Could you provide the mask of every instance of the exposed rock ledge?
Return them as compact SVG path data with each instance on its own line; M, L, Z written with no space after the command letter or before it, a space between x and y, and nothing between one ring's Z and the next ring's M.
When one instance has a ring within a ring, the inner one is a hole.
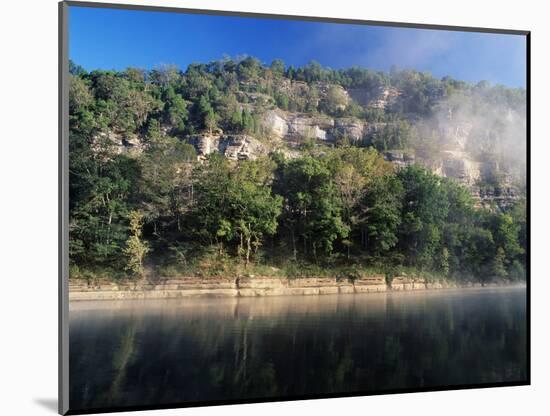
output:
M298 279L270 278L265 277L230 279L226 278L204 279L189 278L175 279L165 279L156 284L128 282L117 283L105 282L90 284L80 280L71 280L69 284L69 301L90 300L149 299L166 299L192 297L243 297L266 296L344 294L453 288L464 287L481 287L481 283L470 283L458 286L454 283L430 283L422 279L396 277L388 285L384 276L374 276L354 280L330 278L302 278Z
M226 134L215 134L211 135L205 134L200 135L195 135L188 138L188 142L196 148L199 157L203 157L209 154L217 152L232 160L255 159L259 156L267 153L265 146L256 139L251 136L246 135Z

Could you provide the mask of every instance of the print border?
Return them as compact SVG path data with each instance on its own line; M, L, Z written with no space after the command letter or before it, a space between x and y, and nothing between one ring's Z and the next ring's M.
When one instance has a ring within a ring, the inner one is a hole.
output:
M58 291L59 300L58 345L58 412L63 415L118 412L125 411L151 410L224 405L351 397L363 396L441 391L531 385L531 202L531 32L527 30L511 30L507 29L381 21L259 13L169 7L73 1L63 1L59 4L59 57L58 78L59 84L58 109L59 113L58 190L58 218L59 222L58 237L58 266L59 270ZM69 405L69 309L68 286L69 271L68 262L69 221L68 208L68 194L69 176L68 172L69 154L68 140L69 136L68 81L69 58L68 53L68 31L69 7L82 7L208 15L303 21L438 30L516 35L526 36L526 130L527 144L526 148L527 174L526 186L527 196L526 311L527 325L526 329L527 339L527 376L525 380L514 382L468 384L440 386L427 388L415 388L369 391L342 392L331 394L319 394L228 400L197 401L157 405L92 408L84 410L70 410Z

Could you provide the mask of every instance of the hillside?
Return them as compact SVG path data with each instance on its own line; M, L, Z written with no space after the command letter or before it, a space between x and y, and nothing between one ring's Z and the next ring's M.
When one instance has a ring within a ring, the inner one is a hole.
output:
M143 232L148 243L143 246L139 261L157 271L160 261L173 266L174 258L165 259L167 251L189 263L187 255L197 249L189 240L203 239L203 246L218 247L218 255L231 253L248 265L261 248L267 252L265 241L294 261L301 259L319 266L318 251L334 257L339 265L382 268L406 266L449 275L460 272L479 277L489 269L504 276L520 271L523 260L521 213L525 196L526 160L525 91L482 83L475 84L408 70L393 70L387 73L361 68L331 70L314 63L298 69L277 60L266 66L250 57L237 61L229 59L189 66L185 72L169 65L149 71L136 70L88 72L71 63L71 194L73 214L73 257L89 267L112 267L114 253L128 253L128 239L141 243ZM241 210L253 203L257 230L232 211L211 219L207 216L222 209L217 198L229 198L204 184L228 179L226 190L237 184L252 194L234 196L250 202L234 201ZM453 240L448 223L456 224L471 221L479 232L493 227L491 235L468 236L459 244ZM485 243L493 254L473 267L464 263L465 240L479 249ZM300 189L292 175L322 182L317 189ZM425 205L429 213L407 212L406 200ZM327 216L310 225L309 209L321 210ZM514 236L498 237L513 216L520 222L511 224ZM432 207L440 186L444 186L444 206ZM425 181L429 194L417 195L418 181ZM257 212L271 208L271 218L257 219ZM388 209L395 218L379 218L378 209ZM451 214L452 203L462 203L464 211ZM137 213L133 233L129 211ZM384 191L393 195L394 200L383 200ZM108 225L97 219L100 210ZM264 264L286 263L280 258ZM471 198L459 196L463 188ZM309 198L320 198L320 207ZM224 162L211 155L224 155ZM145 256L151 248L156 256ZM471 211L469 206L485 209Z
M440 80L426 74L413 71L393 71L388 74L359 68L335 71L323 68L314 63L299 69L287 68L279 61L274 61L268 68L252 57L238 62L229 60L202 65L191 65L184 74L173 67L165 67L146 73L132 68L122 73L95 71L85 76L78 67L72 72L81 77L74 78L73 103L91 98L90 87L95 86L95 98L107 101L121 100L116 116L110 119L104 115L105 129L120 147L120 151L141 150L147 143L148 137L154 129L193 145L200 157L215 151L234 159L253 158L277 149L291 157L298 154L302 146L314 143L319 146L372 146L384 154L385 159L399 166L418 162L439 175L455 178L469 187L476 198L487 207L493 200L501 208L520 196L525 182L525 146L526 140L525 91L481 83L473 85L447 78ZM110 92L104 91L110 83L117 86ZM144 114L132 114L134 108Z

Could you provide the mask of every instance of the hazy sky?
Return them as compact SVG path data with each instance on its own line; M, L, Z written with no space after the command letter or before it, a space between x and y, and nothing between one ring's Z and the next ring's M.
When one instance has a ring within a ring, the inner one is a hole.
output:
M526 41L525 36L355 25L222 16L192 15L174 13L70 7L69 22L69 38L70 58L87 69L123 69L130 66L150 69L159 64L176 64L184 70L189 63L215 61L223 56L252 55L267 63L279 57L286 63L301 66L314 59L326 67L341 68L355 65L386 71L392 66L428 71L438 77L449 75L455 78L472 82L487 80L513 87L525 87L526 77Z

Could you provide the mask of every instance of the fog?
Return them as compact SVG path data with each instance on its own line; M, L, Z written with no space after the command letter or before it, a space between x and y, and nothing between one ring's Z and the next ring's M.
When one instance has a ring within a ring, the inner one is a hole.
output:
M491 87L479 84L466 92L455 92L437 105L433 117L420 122L421 127L427 127L431 130L437 132L436 136L437 144L440 150L462 151L475 160L482 162L485 176L499 177L500 180L511 180L520 184L525 183L527 142L526 131L526 103L524 90L510 90L499 87Z
M526 376L526 347L525 290L520 288L491 288L377 294L272 297L239 299L186 299L165 301L112 303L78 304L71 312L70 335L70 389L72 410L80 409L221 400L266 399L284 396L290 398L302 395L443 386L460 384L508 382L524 380Z

